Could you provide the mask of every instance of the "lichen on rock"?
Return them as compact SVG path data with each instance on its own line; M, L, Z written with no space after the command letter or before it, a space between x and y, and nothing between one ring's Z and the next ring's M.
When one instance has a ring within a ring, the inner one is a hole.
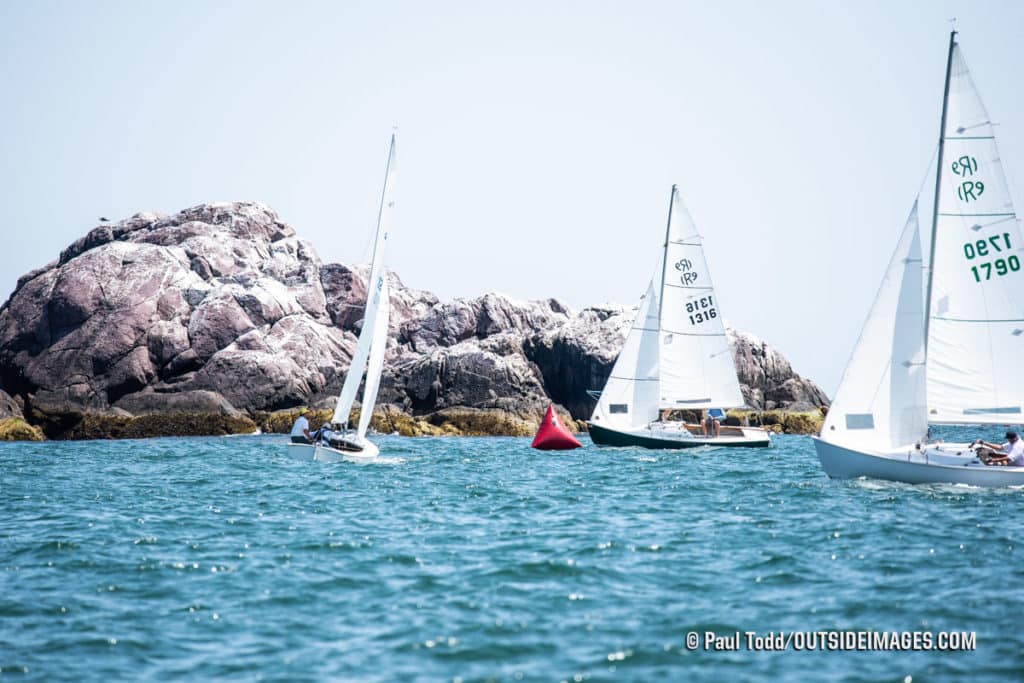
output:
M45 438L39 428L29 424L19 417L5 417L0 419L0 441L41 441Z

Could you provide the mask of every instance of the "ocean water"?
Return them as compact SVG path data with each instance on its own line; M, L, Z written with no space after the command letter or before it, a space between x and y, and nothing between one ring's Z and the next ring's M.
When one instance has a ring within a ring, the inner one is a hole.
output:
M516 681L791 680L852 681L1021 680L1024 676L1024 555L1024 491L827 480L806 437L782 436L771 450L659 451L586 447L566 454L531 451L528 438L378 438L385 458L371 465L300 463L285 458L284 436L0 445L0 677L18 680L216 680ZM974 633L974 648L966 651L806 651L749 651L741 641L739 651L703 650L704 634L838 631ZM690 631L699 633L700 648L686 647Z

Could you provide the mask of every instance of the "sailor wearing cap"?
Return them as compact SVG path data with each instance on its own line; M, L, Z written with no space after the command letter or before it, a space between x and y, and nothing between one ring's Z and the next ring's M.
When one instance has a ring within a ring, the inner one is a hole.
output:
M983 447L978 450L979 457L986 465L1015 466L1024 466L1024 444L1015 431L1006 431L1005 437L1007 441L1001 447L978 439L977 444Z

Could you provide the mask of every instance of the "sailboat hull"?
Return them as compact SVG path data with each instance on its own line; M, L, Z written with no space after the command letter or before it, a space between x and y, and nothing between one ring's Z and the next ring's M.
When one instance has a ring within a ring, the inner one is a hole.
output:
M632 432L613 430L588 422L588 432L593 442L599 446L624 447L639 447L653 449L682 449L706 446L715 447L771 447L770 435L764 430L748 428L740 428L741 435L724 435L719 437L685 436L681 434L678 438L673 438L660 431L656 437L651 430L644 429Z
M858 451L827 442L817 437L812 437L817 455L828 477L836 479L848 479L865 477L913 484L950 483L984 487L1024 486L1024 468L985 466L972 457L963 457L961 464L952 464L957 460L951 456L946 456L946 462L924 462L925 456L910 448L904 453L883 454Z
M358 451L341 450L322 445L302 444L288 444L287 451L289 457L294 460L305 461L332 462L345 462L362 463L374 461L379 457L379 448L371 442L364 440L362 449Z

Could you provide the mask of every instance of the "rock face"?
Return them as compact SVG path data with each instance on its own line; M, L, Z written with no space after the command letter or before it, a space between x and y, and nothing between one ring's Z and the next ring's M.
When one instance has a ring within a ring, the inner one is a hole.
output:
M321 263L313 248L267 206L253 203L199 205L170 216L145 214L97 227L63 251L58 261L21 277L14 293L0 309L0 386L16 398L0 396L0 410L23 403L27 417L69 410L126 416L172 412L201 412L237 417L239 412L270 411L323 400L338 392L359 332L366 289L366 268ZM586 390L601 388L613 365L634 310L619 306L590 307L574 313L555 300L522 302L497 294L442 303L431 293L407 288L391 272L392 313L387 361L379 402L393 404L416 416L462 407L503 411L516 415L539 414L550 400L565 406L576 419L587 418L594 405ZM737 366L747 402L753 408L807 409L828 403L815 384L799 377L780 354L751 335L732 332Z
M0 419L12 417L22 419L23 415L20 407L12 397L4 391L0 389Z

